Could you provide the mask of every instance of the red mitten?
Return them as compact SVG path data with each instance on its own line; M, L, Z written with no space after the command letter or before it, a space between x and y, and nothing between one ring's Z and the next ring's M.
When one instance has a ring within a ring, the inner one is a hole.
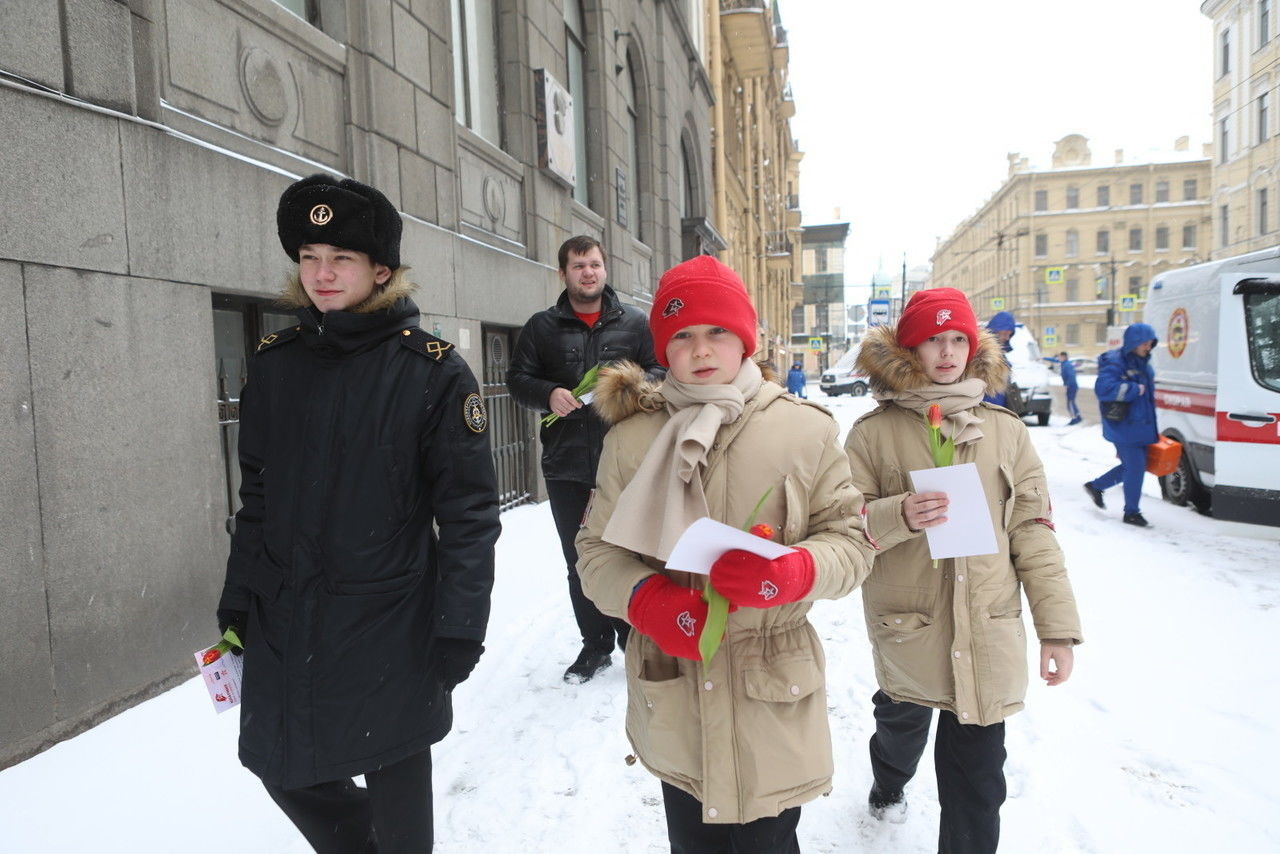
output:
M702 598L701 591L676 584L663 575L654 575L639 585L632 594L628 609L627 619L635 629L653 639L665 654L692 660L702 660L697 644L708 616L708 605Z
M710 575L712 587L733 604L742 607L768 608L800 600L810 591L814 583L815 569L812 557L806 549L798 548L792 552L772 560L741 550L729 550L713 563Z

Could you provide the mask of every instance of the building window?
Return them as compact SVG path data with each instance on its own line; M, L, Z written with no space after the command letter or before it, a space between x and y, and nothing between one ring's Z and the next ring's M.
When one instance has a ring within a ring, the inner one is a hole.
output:
M1072 186L1067 188L1066 193L1066 209L1075 209L1079 207L1079 188Z
M1263 235L1269 232L1268 199L1268 193L1267 189L1260 189L1256 191L1256 200L1258 234Z
M1069 257L1076 257L1079 253L1079 239L1078 230L1071 229L1066 232L1065 247L1065 254Z
M1103 255L1110 253L1109 230L1105 229L1098 229L1096 236L1096 254Z
M1195 250L1197 241L1197 226L1194 224L1188 224L1183 226L1182 235L1182 248L1185 250Z
M637 72L634 54L627 52L627 76L622 87L626 109L623 121L626 134L626 172L629 196L625 201L626 226L642 243L646 237L646 226L644 220L646 213L643 203L644 194L647 189L647 182L643 180L644 160L641 155L641 146L645 136L642 121L639 94L641 90L637 80Z
M1034 207L1035 211L1048 211L1048 190L1036 190L1034 196Z
M1228 158L1229 148L1229 129L1228 118L1225 117L1219 120L1219 163L1226 163Z
M1110 206L1110 185L1102 185L1097 188L1097 207L1106 207Z
M1228 205L1221 205L1219 214L1220 222L1220 246L1225 247L1229 245L1229 210Z
M1269 92L1263 92L1257 99L1257 143L1260 144L1266 141L1269 135L1268 117L1269 109Z
M1198 194L1197 179L1192 178L1184 180L1184 200L1195 200Z
M1129 276L1129 288L1128 293L1136 297L1141 298L1142 287L1141 282L1142 281L1140 276Z
M566 0L564 11L566 46L569 83L568 88L573 100L573 109L576 181L573 192L574 198L584 206L589 205L589 179L587 148L587 95L585 81L586 52L584 19L580 0Z
M1259 47L1264 46L1270 39L1270 0L1259 0L1258 9L1258 23Z
M1067 302L1074 302L1078 301L1078 278L1068 278L1065 280L1064 293L1064 300Z
M686 15L689 25L690 35L697 53L700 59L704 58L705 22L703 7L703 0L687 0L686 9Z
M1157 251L1168 250L1169 246L1169 228L1166 226L1158 226L1155 231L1155 248Z
M1069 345L1079 345L1080 324L1077 323L1065 324L1065 330L1063 343Z
M1035 234L1035 257L1046 257L1048 253L1048 238L1046 234L1042 233Z
M315 27L320 27L320 18L317 0L276 0L277 3Z
M1139 183L1130 184L1129 203L1131 205L1138 205L1143 203L1143 185Z
M1155 203L1169 202L1169 183L1166 179L1156 182L1155 197Z
M792 336L803 335L806 333L805 316L805 307L802 305L793 306L791 318Z
M501 143L499 114L498 57L495 14L493 4L484 0L452 0L452 11L455 112L457 121L497 146Z
M1223 29L1221 34L1220 53L1220 76L1224 76L1230 72L1230 29Z
M1129 252L1138 252L1142 250L1142 240L1143 234L1141 228L1131 228L1129 231Z

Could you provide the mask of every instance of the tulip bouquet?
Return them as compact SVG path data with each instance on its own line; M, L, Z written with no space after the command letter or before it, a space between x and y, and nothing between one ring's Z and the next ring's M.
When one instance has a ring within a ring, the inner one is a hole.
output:
M724 596L716 591L709 581L703 591L703 599L708 603L708 614L705 627L698 641L700 653L705 666L709 663L721 644L726 630L729 602ZM759 499L742 529L756 536L766 539L772 539L774 532L773 527L765 523L754 523L761 507L772 491L772 486Z
M581 399L594 389L600 369L604 363L598 363L588 370L571 392L575 398ZM551 413L541 419L542 426L549 426L561 417L555 413Z

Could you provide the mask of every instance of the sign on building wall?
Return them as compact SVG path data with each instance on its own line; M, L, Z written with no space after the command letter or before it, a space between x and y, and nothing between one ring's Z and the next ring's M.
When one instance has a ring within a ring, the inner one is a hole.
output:
M1060 266L1058 267L1050 267L1045 269L1044 280L1046 285L1058 284L1062 282L1065 268Z
M534 69L537 136L539 165L572 186L576 183L575 129L572 95L545 69Z
M1006 301L1005 297L993 297L990 301L991 309L994 311L1000 311L1005 309Z
M808 344L809 349L815 352L823 352L825 349L825 343L823 338L819 337L809 337Z
M1127 294L1118 296L1118 310L1122 312L1132 312L1136 310L1137 306L1137 296L1132 294Z

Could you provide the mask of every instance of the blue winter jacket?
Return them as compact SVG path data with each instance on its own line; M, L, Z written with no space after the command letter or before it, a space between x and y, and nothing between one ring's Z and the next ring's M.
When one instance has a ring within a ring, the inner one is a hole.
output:
M804 391L806 384L806 376L803 369L793 367L788 371L787 380L787 389L790 393L799 395Z
M1119 422L1102 419L1104 436L1109 441L1119 444L1150 444L1158 440L1154 394L1154 372L1150 364L1150 355L1143 358L1132 351L1143 342L1157 339L1154 329L1146 323L1134 323L1125 329L1122 347L1103 353L1098 360L1098 374L1094 387L1099 403L1118 400L1131 402L1126 418Z
M1061 360L1054 357L1043 357L1045 361L1058 366L1059 370L1064 386L1069 389L1078 386L1076 375L1076 369L1073 363L1069 360Z

